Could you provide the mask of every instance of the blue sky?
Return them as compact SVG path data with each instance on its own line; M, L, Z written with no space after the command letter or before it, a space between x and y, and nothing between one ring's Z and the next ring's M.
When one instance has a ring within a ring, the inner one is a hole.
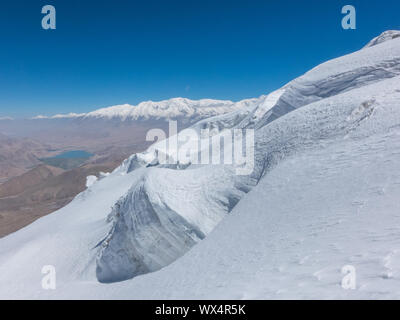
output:
M0 116L25 117L40 114L52 114L70 112L85 112L105 106L126 103L134 104L146 100L160 100L180 96L193 99L206 98L239 100L268 93L324 61L357 50L375 36L388 29L400 29L400 0L349 0L345 1L333 0L226 1L222 0L183 1L171 0L165 1L104 0L92 1L60 0L15 0L0 3ZM357 12L357 30L343 30L341 26L341 7L347 4L355 5ZM41 29L41 7L47 4L54 5L57 11L57 30Z

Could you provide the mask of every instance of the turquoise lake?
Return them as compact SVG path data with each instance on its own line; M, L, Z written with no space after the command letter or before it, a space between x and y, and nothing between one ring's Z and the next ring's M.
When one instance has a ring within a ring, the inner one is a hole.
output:
M52 157L52 159L82 159L89 158L93 156L94 155L90 153L82 150L73 150L75 151L71 151L65 152L56 156Z

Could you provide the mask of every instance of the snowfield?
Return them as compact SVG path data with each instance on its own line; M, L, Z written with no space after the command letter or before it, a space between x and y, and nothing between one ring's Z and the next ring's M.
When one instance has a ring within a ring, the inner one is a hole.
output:
M133 155L111 174L88 184L88 188L66 207L0 240L0 299L315 299L400 299L400 38L397 31L389 31L374 39L362 50L324 63L269 95L237 103L233 111L197 122L190 130L210 129L210 134L217 137L230 129L255 129L255 168L249 176L237 175L235 165L195 165L166 148L166 142L157 142L144 153ZM44 290L41 285L44 265L53 265L57 273L57 290ZM356 288L348 291L342 288L342 267L352 265L356 271ZM185 165L164 165L158 160L163 153ZM184 130L178 135L185 136Z

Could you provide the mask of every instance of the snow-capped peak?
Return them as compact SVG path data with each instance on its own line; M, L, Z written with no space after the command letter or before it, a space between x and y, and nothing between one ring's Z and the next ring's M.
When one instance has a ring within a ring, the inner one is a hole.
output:
M389 30L384 32L380 35L371 40L364 48L368 48L379 44L387 41L395 39L400 37L400 31L398 30Z
M87 113L76 114L78 113L61 114L49 117L45 116L38 116L33 119L49 119L72 118L96 118L111 119L116 118L122 120L127 120L148 119L153 118L157 119L186 118L192 118L200 119L226 113L235 110L241 105L228 100L214 100L210 99L192 100L185 98L173 98L157 102L151 101L142 102L137 105L123 104L103 108Z
M32 118L33 120L48 119L56 119L69 118L73 118L82 117L86 114L82 113L83 114L74 113L69 113L67 114L59 114L52 116L39 115Z

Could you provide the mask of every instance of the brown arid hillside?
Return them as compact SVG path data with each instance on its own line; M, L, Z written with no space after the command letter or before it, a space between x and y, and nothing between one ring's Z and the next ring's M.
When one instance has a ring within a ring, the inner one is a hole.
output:
M119 165L121 161L115 161L101 164L88 164L81 167L66 171L57 168L41 165L18 177L13 178L0 186L0 237L3 237L22 228L39 218L67 205L77 194L85 190L87 176L92 175L99 176L99 172L109 172Z
M25 189L39 185L43 182L50 178L61 174L64 170L55 167L44 165L39 165L33 169L21 175L11 179L0 185L0 198L4 198L22 193Z
M40 164L39 158L47 156L51 154L48 150L47 146L42 143L26 138L12 138L0 133L0 183L5 181L10 178L23 174L27 169Z

